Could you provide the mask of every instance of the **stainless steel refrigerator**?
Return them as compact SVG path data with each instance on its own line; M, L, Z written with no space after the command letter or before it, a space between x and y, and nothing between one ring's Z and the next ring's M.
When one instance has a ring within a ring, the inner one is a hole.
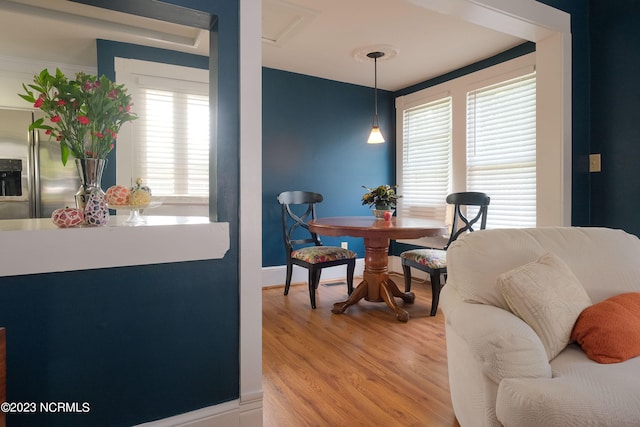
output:
M67 206L75 206L74 196L80 185L74 161L70 159L64 167L61 161L59 143L48 138L41 130L29 131L29 127L38 113L24 110L0 109L0 219L13 219L49 217L55 209Z

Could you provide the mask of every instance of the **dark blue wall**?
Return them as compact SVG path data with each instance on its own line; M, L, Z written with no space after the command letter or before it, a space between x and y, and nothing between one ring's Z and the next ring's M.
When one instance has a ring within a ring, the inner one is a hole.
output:
M636 159L640 157L640 122L637 118L637 107L640 96L640 82L637 77L640 71L640 57L635 53L640 47L640 29L637 24L640 14L640 3L635 0L618 0L614 2L602 0L542 0L542 2L570 13L571 18L573 59L572 63L573 93L573 216L574 225L592 225L619 228L640 236L640 225L637 220L636 213L640 207L640 186L638 182ZM588 153L600 153L602 157L602 173L588 173Z
M285 265L285 253L282 237L280 206L275 199L281 191L294 190L314 191L323 194L324 200L317 208L317 216L371 215L369 209L361 204L361 197L364 192L363 185L370 187L395 183L395 133L393 100L391 92L378 91L380 127L386 140L384 144L370 145L366 143L372 125L374 89L271 69L263 68L263 228L263 266ZM322 237L324 244L339 246L339 241L349 241L349 248L364 257L363 239Z
M219 66L218 75L221 82L218 99L219 106L217 134L217 174L212 177L212 190L218 193L216 213L220 221L229 222L231 246L224 259L193 262L0 278L0 325L7 329L7 398L13 402L89 402L91 410L87 414L53 415L8 415L8 426L126 426L163 418L239 398L239 290L238 267L239 149L239 21L237 0L174 0L165 2L196 9L218 17ZM147 11L159 3L143 0L113 1L124 9L143 3ZM171 242L166 242L166 250L171 250Z
M621 0L610 2L590 0L591 28L591 104L593 120L591 124L591 151L602 155L602 172L592 174L592 224L621 228L640 236L640 222L637 217L640 206L640 180L638 176L638 160L640 156L640 122L639 118L640 86L640 25L640 2L633 0Z
M0 324L7 329L7 396L9 402L89 402L91 411L85 414L9 414L8 426L125 426L170 416L232 399L238 395L238 324L234 320L235 310L225 307L237 305L237 289L214 277L225 270L224 261L199 261L193 262L2 278L0 282Z

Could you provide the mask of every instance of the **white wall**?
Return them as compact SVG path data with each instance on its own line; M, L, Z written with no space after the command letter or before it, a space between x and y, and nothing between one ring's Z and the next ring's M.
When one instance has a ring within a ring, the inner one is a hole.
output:
M256 197L256 191L262 188L262 106L261 33L261 0L240 0L240 156L241 160L240 169L240 401L242 405L254 405L259 408L247 411L240 417L240 426L255 426L262 425L262 295L261 291L262 241L262 197Z
M52 73L58 68L67 75L75 75L75 73L82 71L91 74L96 74L97 69L89 67L81 67L60 63L43 62L34 60L15 57L0 56L0 107L16 108L23 109L33 109L31 105L18 96L18 93L23 93L22 83L28 84L32 82L34 76L46 67Z

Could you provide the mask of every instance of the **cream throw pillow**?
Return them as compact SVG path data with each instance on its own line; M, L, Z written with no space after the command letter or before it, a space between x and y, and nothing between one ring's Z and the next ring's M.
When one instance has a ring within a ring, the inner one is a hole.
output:
M577 319L581 312L592 303L584 288L564 261L552 253L547 253L537 260L497 276L497 284L503 295L511 311L527 323L539 335L550 361L569 344L572 330Z

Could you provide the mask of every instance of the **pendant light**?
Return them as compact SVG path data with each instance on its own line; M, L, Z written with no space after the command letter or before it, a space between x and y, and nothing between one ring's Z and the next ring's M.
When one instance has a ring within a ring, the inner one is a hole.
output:
M386 54L383 52L375 51L367 54L367 57L374 59L374 111L373 124L371 132L369 137L367 141L368 144L375 144L384 143L385 141L380 131L378 122L377 101L377 59L382 57Z

